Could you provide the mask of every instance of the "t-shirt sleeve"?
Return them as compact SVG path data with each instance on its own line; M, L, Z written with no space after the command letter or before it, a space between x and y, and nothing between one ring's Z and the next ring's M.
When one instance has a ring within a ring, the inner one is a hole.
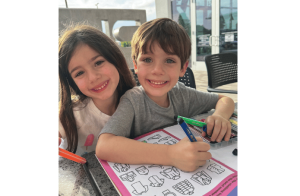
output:
M185 106L188 106L188 113L190 117L196 115L203 113L215 108L216 104L218 101L219 96L215 93L211 93L199 91L195 89L188 87L183 86L179 85L181 86L180 88L184 101L183 101Z
M134 118L134 110L131 102L126 98L122 97L116 111L115 112L108 121L103 128L98 136L98 138L101 134L105 133L109 133L113 134L117 136L130 137L130 135Z

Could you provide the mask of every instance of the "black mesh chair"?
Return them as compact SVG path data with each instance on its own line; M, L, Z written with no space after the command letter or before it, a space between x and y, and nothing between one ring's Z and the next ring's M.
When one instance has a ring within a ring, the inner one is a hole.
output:
M237 91L234 90L216 89L217 87L228 84L237 82L237 55L233 53L223 53L219 54L209 55L205 57L205 62L207 69L208 82L208 86L207 90L208 92L227 93L237 94Z
M196 90L196 86L193 72L192 71L188 66L186 72L183 77L179 77L179 78L178 82L179 81L185 84L185 86L192 87L190 88L195 88ZM138 78L134 71L134 69L131 69L132 72L136 82L139 87L140 84L138 80Z
M196 85L194 75L192 71L188 66L187 69L183 77L179 77L179 81L185 84L185 86L192 87L190 88L195 88L196 90Z

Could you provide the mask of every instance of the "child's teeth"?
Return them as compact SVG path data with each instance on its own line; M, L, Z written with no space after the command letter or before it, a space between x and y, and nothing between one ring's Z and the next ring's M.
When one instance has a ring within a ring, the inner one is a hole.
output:
M104 84L99 88L98 88L94 90L99 90L106 86L107 84L107 82Z
M156 84L162 84L166 82L156 82L150 81L151 83Z

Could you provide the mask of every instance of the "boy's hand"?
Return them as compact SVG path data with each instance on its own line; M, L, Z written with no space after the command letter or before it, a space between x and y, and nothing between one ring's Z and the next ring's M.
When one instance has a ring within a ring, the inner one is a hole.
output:
M210 137L211 135L211 141L214 141L221 142L223 138L224 138L225 141L229 141L231 134L231 125L229 121L229 120L226 119L219 115L214 115L207 117L205 121L207 124L207 133ZM206 132L202 132L202 136L206 136ZM225 136L225 139L224 137Z
M186 137L180 141L176 144L169 147L168 155L171 161L171 165L172 165L184 171L195 171L199 166L203 166L206 162L207 159L208 161L211 157L211 153L207 152L210 148L210 145L204 142L203 141L200 137L196 137L197 141L198 142L192 142Z

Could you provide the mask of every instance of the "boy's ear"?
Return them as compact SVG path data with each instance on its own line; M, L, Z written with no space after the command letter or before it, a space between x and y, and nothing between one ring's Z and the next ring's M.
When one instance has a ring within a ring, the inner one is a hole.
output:
M136 74L137 72L137 66L135 60L133 58L132 62L133 60L134 70Z
M180 77L183 77L185 73L189 63L188 59L183 66L183 67L180 71Z

